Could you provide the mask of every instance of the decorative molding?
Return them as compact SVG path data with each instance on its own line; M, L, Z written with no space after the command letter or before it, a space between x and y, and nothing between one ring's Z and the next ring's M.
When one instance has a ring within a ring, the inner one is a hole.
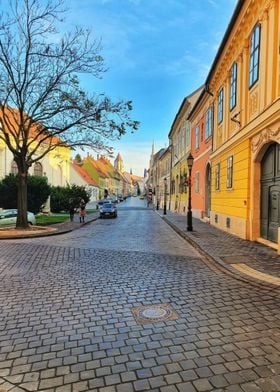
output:
M249 113L250 119L258 110L259 96L258 91L256 91L250 95L249 106Z
M263 145L270 141L275 141L279 143L280 143L280 127L276 128L278 129L273 130L269 128L265 129L261 132L252 138L252 140L251 144L252 152L254 153L260 149Z

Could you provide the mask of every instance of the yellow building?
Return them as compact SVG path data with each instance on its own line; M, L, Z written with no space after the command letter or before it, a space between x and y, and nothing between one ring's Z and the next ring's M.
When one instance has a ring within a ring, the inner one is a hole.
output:
M187 194L187 188L188 168L186 159L190 152L191 148L191 143L190 124L188 120L188 116L193 106L202 90L203 89L199 88L184 99L175 117L168 136L169 138L169 145L171 153L171 174L169 188L170 188L169 209L179 213L187 213L187 205L188 201Z
M263 241L272 246L278 239L278 228L280 221L280 82L279 57L280 17L278 0L239 0L205 83L207 92L214 97L214 129L213 152L211 156L212 168L211 211L210 220L213 225L246 239Z
M158 173L158 197L157 204L158 204L160 208L164 208L167 209L169 204L170 192L170 172L171 154L170 147L167 147L164 151L159 158L158 165L159 170Z

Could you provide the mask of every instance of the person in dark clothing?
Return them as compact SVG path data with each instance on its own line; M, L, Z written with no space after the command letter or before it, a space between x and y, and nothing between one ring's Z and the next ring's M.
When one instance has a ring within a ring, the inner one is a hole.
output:
M72 223L74 220L75 209L74 206L70 206L69 210L70 220Z

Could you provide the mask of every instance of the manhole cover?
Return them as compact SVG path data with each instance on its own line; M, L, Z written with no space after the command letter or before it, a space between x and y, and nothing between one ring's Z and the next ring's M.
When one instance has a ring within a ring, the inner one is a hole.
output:
M131 309L133 315L137 323L140 324L151 323L177 319L178 317L177 313L173 309L169 304L158 304L154 305L147 305L143 306L135 307Z

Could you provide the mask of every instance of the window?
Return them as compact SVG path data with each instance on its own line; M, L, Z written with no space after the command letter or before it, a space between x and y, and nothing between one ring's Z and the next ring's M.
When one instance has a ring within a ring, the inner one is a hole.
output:
M201 173L197 172L195 174L195 192L198 193L199 191L199 174Z
M186 146L189 146L190 144L190 126L188 122L186 122L185 130L186 134Z
M11 165L11 174L15 174L14 175L18 174L18 167L16 162L14 160Z
M231 68L230 75L230 110L232 110L236 105L237 84L237 63L234 63Z
M251 36L250 43L250 52L249 73L249 87L251 87L258 80L259 76L259 69L260 47L260 25L258 24L254 29Z
M233 182L233 156L229 156L227 159L227 188L232 188Z
M185 143L185 135L184 128L182 128L181 131L181 157L184 153Z
M217 165L216 163L215 174L215 190L220 190L220 163L218 163Z
M218 96L218 124L220 124L223 120L223 109L224 95L224 91L222 87L219 91Z
M196 126L195 131L195 148L198 149L199 147L199 126Z
M211 107L207 110L206 115L206 124L205 133L205 137L206 141L212 134L213 120L213 108Z
M43 171L41 163L37 162L34 165L34 175L37 176L41 176L43 175Z

